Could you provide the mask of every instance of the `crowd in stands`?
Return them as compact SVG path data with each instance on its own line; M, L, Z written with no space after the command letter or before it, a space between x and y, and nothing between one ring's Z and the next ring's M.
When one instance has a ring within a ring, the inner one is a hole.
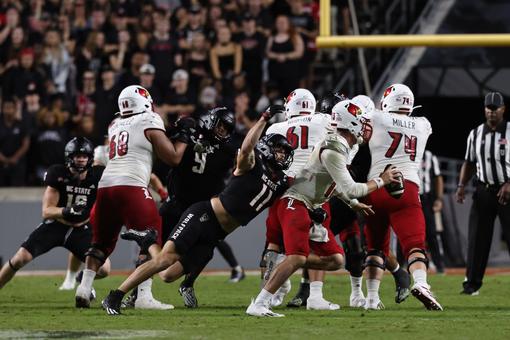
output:
M257 118L257 113L271 103L280 100L294 88L308 86L311 78L311 66L316 54L315 39L318 21L318 1L292 0L202 0L198 1L174 0L119 0L115 1L99 0L29 0L25 1L3 0L0 4L0 71L1 93L0 144L0 186L41 185L45 171L50 165L63 162L63 146L73 136L85 136L98 145L103 144L109 124L117 111L117 95L126 86L138 83L148 89L154 99L155 109L170 126L178 117L189 115L196 117L210 108L221 105L231 108L236 115L238 133L242 134Z

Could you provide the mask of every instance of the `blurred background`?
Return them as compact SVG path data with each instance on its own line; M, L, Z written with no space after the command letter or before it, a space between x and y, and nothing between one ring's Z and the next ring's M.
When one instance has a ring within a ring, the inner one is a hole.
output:
M315 42L319 21L319 1L305 0L141 0L95 1L75 0L2 0L0 4L0 152L8 158L0 166L0 252L4 259L11 255L39 222L43 174L50 165L63 162L63 147L72 136L85 136L98 145L103 145L108 126L117 111L117 94L127 85L137 83L147 88L154 99L156 110L169 126L181 116L197 117L210 108L221 105L231 108L236 115L236 134L241 138L257 119L259 112L272 103L280 103L291 90L298 87L309 88L318 98L330 91L339 91L350 97L364 93L369 94L377 104L384 88L395 81L405 83L415 92L415 105L423 105L415 114L427 116L434 129L427 148L439 157L446 187L443 237L447 266L464 266L469 203L462 206L455 204L451 195L456 185L469 131L484 121L484 94L497 90L507 98L510 94L510 48L380 48L364 49L365 63L359 63L358 49L317 49ZM348 1L331 0L332 35L352 35L358 26L360 34L506 33L510 31L510 2L501 0L355 0L351 9ZM249 268L256 268L263 244L264 215L231 237L231 243L243 265ZM64 269L66 258L63 251L39 258L27 268ZM490 265L510 264L500 237L495 237ZM131 267L131 248L121 243L113 263L115 268ZM156 160L154 171L163 180L168 168ZM267 42L278 36L288 41L282 50ZM288 60L282 56L289 51L297 52L298 60ZM226 264L216 257L211 268L225 268ZM8 157L21 149L23 155L13 160ZM367 69L368 77L362 78L362 68ZM249 240L260 239L260 244Z

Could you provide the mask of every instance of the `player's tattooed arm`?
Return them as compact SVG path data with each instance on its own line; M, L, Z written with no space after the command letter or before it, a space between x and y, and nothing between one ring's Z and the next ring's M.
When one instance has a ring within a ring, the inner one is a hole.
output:
M60 197L59 191L51 186L47 186L43 196L42 205L42 219L63 219L62 213L63 209L62 207L57 207L58 202Z

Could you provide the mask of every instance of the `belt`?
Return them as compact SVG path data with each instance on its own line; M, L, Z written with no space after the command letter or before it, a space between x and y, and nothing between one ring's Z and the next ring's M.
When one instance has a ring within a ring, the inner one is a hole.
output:
M478 185L483 187L487 189L498 189L503 185L501 184L491 184L485 183L481 181L478 181L477 183Z

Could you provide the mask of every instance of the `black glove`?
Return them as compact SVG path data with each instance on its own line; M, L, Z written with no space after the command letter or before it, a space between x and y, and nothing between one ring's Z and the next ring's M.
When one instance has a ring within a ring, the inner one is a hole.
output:
M171 138L171 139L179 141L186 144L191 144L191 137L195 131L196 122L193 118L189 117L183 117L176 121L175 126L175 131Z
M85 202L74 203L71 207L68 207L64 208L62 212L63 218L67 221L71 223L77 223L82 222L88 219L90 214L90 210L86 208L88 207L87 206Z
M282 105L270 105L266 110L266 111L261 114L265 121L269 121L274 115L281 113L283 114L285 110L285 107Z
M326 220L327 216L328 216L326 211L324 209L320 208L315 208L317 209L309 210L309 215L313 222L318 223L316 224L321 224Z

